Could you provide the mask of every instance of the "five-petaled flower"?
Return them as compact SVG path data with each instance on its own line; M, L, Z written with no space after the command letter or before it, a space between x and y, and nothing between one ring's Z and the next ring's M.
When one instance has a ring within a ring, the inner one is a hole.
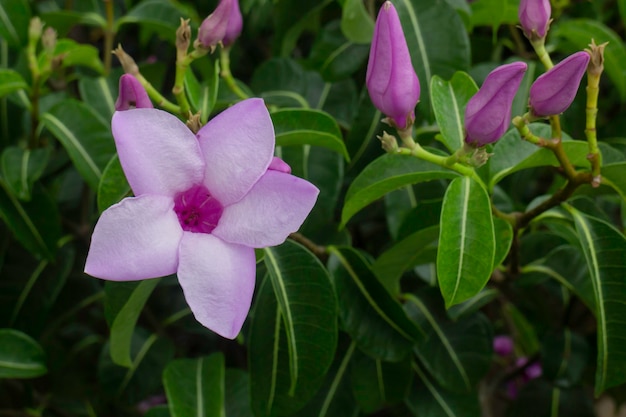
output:
M262 99L249 99L236 104L211 120L195 135L176 117L157 109L141 108L115 112L112 122L112 130L121 164L135 196L127 198L103 212L95 228L85 266L85 272L99 278L117 281L139 280L164 276L176 273L188 304L199 322L224 337L233 338L238 334L248 313L255 284L256 266L254 248L278 245L299 228L315 203L319 190L309 182L291 175L286 164L273 156L275 143L274 128Z

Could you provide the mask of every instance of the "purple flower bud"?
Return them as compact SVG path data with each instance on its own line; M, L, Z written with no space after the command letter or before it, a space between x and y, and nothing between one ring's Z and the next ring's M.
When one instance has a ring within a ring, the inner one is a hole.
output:
M522 62L515 62L510 64L500 66L489 73L480 89L468 102L465 111L466 143L474 147L480 147L496 141L506 132L510 123L512 102L518 89L527 68L526 64Z
M586 70L591 56L586 51L581 51L571 55L537 78L530 88L529 99L530 110L533 115L541 117L556 115L562 113L570 106L576 95L582 78Z
M232 2L237 0L221 0L216 8L202 23L199 29L198 36L198 40L203 47L209 49L214 50L219 43L222 43L226 35L229 18L233 9Z
M119 95L114 107L118 111L127 110L131 108L153 108L153 105L146 91L140 82L133 76L129 74L124 74L120 77L119 84Z
M514 345L513 341L511 337L507 335L499 335L494 338L493 343L493 347L494 351L497 355L502 357L507 356L513 353Z
M550 0L521 0L518 12L519 19L525 36L529 39L545 38L550 22L551 10Z
M223 41L224 46L229 46L238 38L241 33L243 25L243 21L242 16L240 9L238 0L232 0L231 12L229 17L225 35Z
M367 68L366 83L370 97L375 106L384 114L392 119L397 126L402 129L407 128L407 120L414 120L414 109L419 99L420 93L419 81L411 62L411 58L397 12L391 2L387 1L382 6L378 15L374 31Z

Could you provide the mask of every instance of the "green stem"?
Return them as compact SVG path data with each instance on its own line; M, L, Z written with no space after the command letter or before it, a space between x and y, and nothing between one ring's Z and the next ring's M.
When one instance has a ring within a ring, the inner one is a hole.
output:
M200 58L208 53L208 49L200 48L196 48L190 53L180 51L177 55L175 81L172 91L180 107L180 115L187 118L191 109L190 105L184 90L185 75L189 67L194 60Z
M182 114L180 106L177 105L168 100L157 90L152 86L150 82L145 79L142 74L138 73L133 74L137 80L141 83L152 100L160 107L172 113Z
M104 67L105 75L108 75L110 73L112 64L112 56L113 44L115 35L114 28L114 7L113 0L104 0L107 25L104 31Z
M554 65L545 47L545 38L541 38L530 42L532 45L539 59L547 70L551 69Z
M38 119L39 107L39 99L41 75L38 63L36 50L38 41L40 36L29 36L26 52L29 68L31 75L32 81L30 97L31 105L30 119L31 129L28 148L33 150L39 146L38 139L36 132L39 121Z
M246 99L250 97L245 93L238 85L230 70L230 47L225 47L220 50L220 75L224 80L231 91L241 99Z
M596 124L598 109L598 104L599 86L600 74L592 73L588 71L588 84L586 88L587 95L586 110L586 122L585 133L589 147L589 153L588 157L591 163L593 179L591 184L596 187L600 184L601 178L601 167L602 163L601 154L598 145Z

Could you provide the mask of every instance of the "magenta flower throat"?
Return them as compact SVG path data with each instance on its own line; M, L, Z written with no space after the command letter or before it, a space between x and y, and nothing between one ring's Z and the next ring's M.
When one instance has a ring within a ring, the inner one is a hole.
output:
M219 201L212 196L207 188L202 185L196 185L189 189L176 195L174 199L174 210L177 215L183 230L195 233L211 233L217 225L223 212L223 207Z

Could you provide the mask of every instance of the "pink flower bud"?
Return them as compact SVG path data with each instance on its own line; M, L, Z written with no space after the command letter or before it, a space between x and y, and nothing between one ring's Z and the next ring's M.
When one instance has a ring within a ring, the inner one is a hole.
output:
M535 116L541 117L555 115L562 113L570 106L576 95L582 78L586 70L591 56L586 51L581 51L571 55L537 78L530 88L529 101L531 113Z
M120 77L119 84L119 95L114 107L118 111L127 110L131 108L153 108L153 105L146 91L140 82L133 76L129 74L124 74Z
M514 345L513 341L511 337L507 335L501 335L494 337L493 344L493 348L495 353L499 356L505 357L513 353Z
M480 89L468 102L465 111L466 143L474 147L480 147L496 141L506 132L510 123L512 102L518 89L527 68L526 64L522 62L515 62L510 64L500 66L489 73Z
M229 17L225 35L223 41L224 46L229 46L238 38L241 33L243 25L243 21L242 16L240 9L238 0L232 0L231 12Z
M550 23L551 9L550 0L521 0L518 12L519 19L524 33L527 38L532 39L545 38Z
M397 12L391 2L387 1L382 6L378 15L374 31L367 68L366 83L371 100L380 111L392 119L397 126L402 129L407 128L407 120L414 120L414 109L419 99L420 91L419 81L411 62L411 58Z
M226 46L231 45L239 36L242 30L243 22L238 0L221 0L214 12L207 17L201 24L198 35L198 40L203 47L213 50L220 43Z

